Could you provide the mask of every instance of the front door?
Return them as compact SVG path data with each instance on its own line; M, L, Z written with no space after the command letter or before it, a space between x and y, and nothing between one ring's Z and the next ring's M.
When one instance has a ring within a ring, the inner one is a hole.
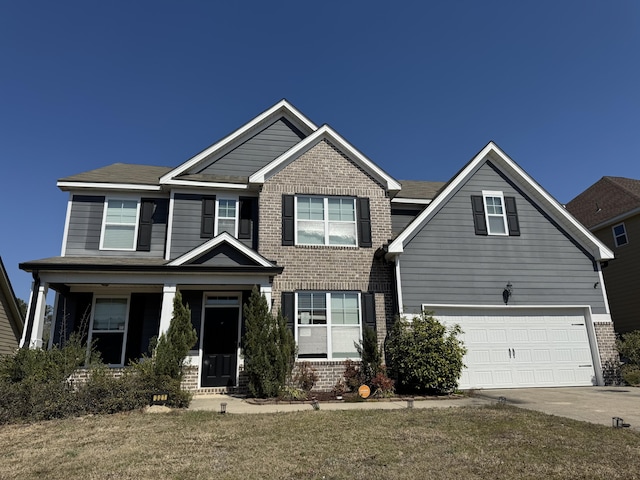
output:
M202 349L203 353L201 375L201 387L236 386L236 373L238 346L239 298L235 297L210 296L206 298L204 318L204 331Z

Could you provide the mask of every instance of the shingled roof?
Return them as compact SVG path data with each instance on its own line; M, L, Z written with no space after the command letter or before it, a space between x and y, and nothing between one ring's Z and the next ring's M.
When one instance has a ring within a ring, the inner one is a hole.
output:
M400 183L402 188L394 198L422 199L433 199L446 183L445 182L425 181L401 180Z
M640 207L640 180L621 177L604 176L597 182L566 204L566 209L588 228L590 228L621 216Z
M59 179L58 182L107 183L120 183L150 185L159 185L159 178L173 169L169 167L165 167L133 164L116 163L111 165Z

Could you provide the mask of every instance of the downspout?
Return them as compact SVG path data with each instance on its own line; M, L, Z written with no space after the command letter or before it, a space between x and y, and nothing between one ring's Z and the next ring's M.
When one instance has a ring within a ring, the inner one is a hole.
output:
M30 346L36 308L41 281L37 270L32 273L34 282L32 289L31 298L31 302L29 308L29 314L26 320L25 329L24 341L21 347L28 349Z

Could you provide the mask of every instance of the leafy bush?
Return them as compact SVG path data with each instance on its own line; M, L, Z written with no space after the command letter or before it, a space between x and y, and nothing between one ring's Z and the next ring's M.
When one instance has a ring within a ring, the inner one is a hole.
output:
M394 380L390 378L386 375L384 365L371 381L371 386L374 396L381 397L388 397L392 396L395 392L395 384Z
M398 318L389 332L385 347L386 358L390 376L396 380L397 387L402 391L419 392L436 392L440 393L449 392L455 389L463 367L463 357L466 351L458 337L462 330L457 326L449 330L434 318L431 313L425 312L411 321L404 318Z
M621 375L623 379L628 385L635 386L640 386L640 366L636 365L626 364L621 367Z
M640 330L636 330L622 335L622 338L616 341L616 346L621 356L625 359L627 364L640 366Z
M363 381L359 367L357 363L349 359L344 361L345 369L343 375L348 391L357 391L359 387L363 384Z
M296 356L296 347L292 333L287 326L285 319L279 310L276 318L269 310L265 296L254 286L248 302L244 307L246 330L242 352L244 359L244 371L248 377L248 386L252 395L259 398L276 397L290 379Z
M298 364L293 379L293 384L298 387L305 392L310 392L313 388L319 378L316 369L312 367L309 362L303 362Z

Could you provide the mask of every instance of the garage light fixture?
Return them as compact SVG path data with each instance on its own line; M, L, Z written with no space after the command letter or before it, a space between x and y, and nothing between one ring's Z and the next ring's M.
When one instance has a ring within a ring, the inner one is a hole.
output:
M502 293L503 300L505 304L506 305L507 305L509 300L512 295L513 289L513 285L509 282L508 282L505 287Z

